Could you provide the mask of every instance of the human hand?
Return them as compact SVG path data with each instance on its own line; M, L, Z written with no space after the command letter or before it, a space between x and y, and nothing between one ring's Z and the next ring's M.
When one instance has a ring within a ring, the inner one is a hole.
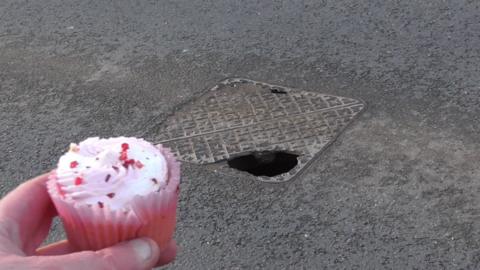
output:
M174 260L176 253L176 245L173 240L161 254L156 243L152 240L143 238L121 243L98 251L87 251L75 252L72 246L65 240L43 247L38 248L48 234L53 219L57 214L54 206L47 192L45 183L48 179L48 174L44 174L24 183L3 198L0 202L0 269L25 269L54 270L58 269L81 270L86 269L90 270L117 269L121 270L150 269L155 266L164 265Z

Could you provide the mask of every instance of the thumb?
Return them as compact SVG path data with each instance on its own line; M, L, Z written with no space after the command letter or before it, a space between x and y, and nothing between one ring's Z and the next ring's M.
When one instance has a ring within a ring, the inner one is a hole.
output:
M97 251L85 251L58 256L38 256L28 257L30 267L38 267L36 269L58 269L81 270L85 269L94 270L102 270L106 269L119 270L144 270L153 268L159 259L159 249L157 245L153 240L146 238L139 238Z
M112 247L106 248L95 252L97 256L98 256L104 261L102 265L106 263L109 266L113 266L112 269L126 270L147 269L153 268L159 259L160 253L159 248L153 240L146 238L140 238L116 245Z

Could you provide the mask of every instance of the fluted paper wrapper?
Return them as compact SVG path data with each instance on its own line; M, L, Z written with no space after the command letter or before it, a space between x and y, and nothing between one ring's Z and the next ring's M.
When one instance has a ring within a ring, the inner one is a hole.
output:
M180 177L180 166L169 149L158 144L157 148L162 152L167 162L168 172L168 184L158 192L153 192L144 196L137 195L132 200L127 209L112 210L106 205L102 209L96 205L78 205L73 201L66 200L59 194L55 179L50 179L47 183L47 188L64 226L69 243L79 250L98 250L115 244L124 241L140 237L148 237L156 241L162 251L172 238L175 229L176 219L176 209L178 197Z

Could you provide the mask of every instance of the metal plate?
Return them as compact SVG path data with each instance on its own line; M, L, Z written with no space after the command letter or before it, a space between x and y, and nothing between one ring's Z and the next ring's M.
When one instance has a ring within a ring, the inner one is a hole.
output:
M199 164L205 164L221 162L236 156L243 155L256 151L284 151L298 154L298 165L288 172L274 177L259 177L260 180L270 182L281 182L289 180L305 169L315 156L328 146L365 106L363 102L354 99L298 90L245 79L234 78L222 81L201 97L184 107L167 119L163 126L155 136L157 141L171 148L178 158L183 161Z

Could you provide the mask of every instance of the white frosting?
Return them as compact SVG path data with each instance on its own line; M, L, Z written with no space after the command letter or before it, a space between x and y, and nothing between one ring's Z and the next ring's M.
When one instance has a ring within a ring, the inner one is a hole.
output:
M95 137L86 139L78 145L72 143L69 151L60 158L56 172L56 180L61 193L66 199L70 199L79 204L87 204L100 207L107 206L113 210L127 207L131 199L137 195L146 195L167 185L167 163L161 152L153 145L141 139L123 137L104 139Z

